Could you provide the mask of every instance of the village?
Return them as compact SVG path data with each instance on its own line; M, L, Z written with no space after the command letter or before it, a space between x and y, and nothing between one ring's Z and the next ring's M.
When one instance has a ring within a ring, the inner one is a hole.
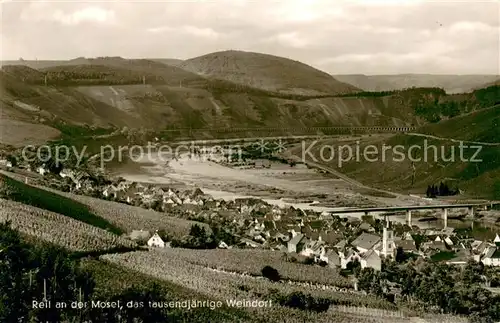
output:
M390 221L384 216L341 217L331 212L318 212L290 207L279 207L255 198L237 198L231 201L216 199L205 193L199 188L189 189L163 185L144 184L128 181L121 178L110 180L105 175L64 168L55 175L45 164L33 170L30 165L14 164L10 161L4 160L0 162L6 170L33 175L26 178L26 183L35 179L58 189L155 210L179 217L219 226L223 228L226 239L218 239L216 248L249 248L275 250L286 254L283 260L346 269L358 262L361 268L372 268L380 272L383 260L392 261L422 257L444 262L450 265L465 265L470 259L487 265L500 267L500 238L497 234L494 240L479 240L449 227L442 229L431 228L426 229ZM137 227L128 237L152 248L172 247L168 237L162 236L160 232L149 232ZM260 159L236 166L243 167L268 167L265 160Z

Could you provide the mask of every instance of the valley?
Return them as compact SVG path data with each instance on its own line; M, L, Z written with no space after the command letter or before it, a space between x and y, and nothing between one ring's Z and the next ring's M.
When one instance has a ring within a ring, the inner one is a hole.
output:
M123 309L82 309L77 314L93 322L138 318L145 322L281 322L284 316L288 322L469 322L469 317L484 316L490 322L498 319L499 300L488 288L500 289L498 265L500 179L499 88L486 76L455 80L397 82L391 77L388 87L346 81L297 61L266 54L229 50L183 60L157 59L125 59L121 57L80 58L64 61L25 61L5 64L1 69L0 204L0 256L10 281L17 281L31 298L70 299L109 303L133 299L138 305ZM20 304L18 312L34 319L70 320L76 313L50 308L37 312ZM164 305L188 300L206 304L189 310ZM62 147L74 148L74 155L61 161L56 151ZM464 144L481 148L464 152L457 147ZM0 319L11 320L16 314L0 312ZM273 304L264 306L237 306L233 304ZM23 147L46 148L44 153Z

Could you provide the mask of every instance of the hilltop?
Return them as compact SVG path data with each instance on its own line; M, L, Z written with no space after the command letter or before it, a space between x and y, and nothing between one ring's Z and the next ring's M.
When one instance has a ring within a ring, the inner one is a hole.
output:
M261 53L230 50L212 53L184 61L180 66L181 68L206 77L225 80L257 88L276 92L311 95L330 94L329 95L351 93L358 91L356 87L341 82L326 73L300 62L285 58Z
M421 74L378 75L349 74L351 75L332 75L341 82L346 82L366 91L388 91L414 87L436 87L443 88L448 94L469 92L475 89L486 86L488 84L498 79L499 75L443 75Z
M161 63L167 65L178 67L183 63L183 60L179 59L160 58L159 58L151 58L153 59L148 59L150 60Z

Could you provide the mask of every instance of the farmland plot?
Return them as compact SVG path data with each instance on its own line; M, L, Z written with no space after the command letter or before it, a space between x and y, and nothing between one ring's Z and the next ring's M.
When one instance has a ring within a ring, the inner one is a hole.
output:
M91 197L63 192L43 187L39 187L71 199L87 206L92 213L120 228L122 231L130 232L133 230L143 230L154 231L164 229L169 236L176 238L180 238L188 234L192 225L196 224L208 227L204 224L195 221L191 221L169 216L168 214L116 202L108 201Z
M24 234L35 237L44 241L58 245L72 251L98 251L121 247L133 248L138 246L133 242L107 231L56 213L8 200L0 199L0 221L4 222L9 221L12 223L12 227Z
M212 268L217 268L240 273L247 273L251 275L261 275L262 268L269 265L278 270L283 279L295 281L329 285L340 287L352 287L352 283L342 276L334 269L287 262L282 259L282 253L277 251L265 250L231 249L197 250L189 249L166 248L159 251L168 254L168 256L182 259L190 263Z

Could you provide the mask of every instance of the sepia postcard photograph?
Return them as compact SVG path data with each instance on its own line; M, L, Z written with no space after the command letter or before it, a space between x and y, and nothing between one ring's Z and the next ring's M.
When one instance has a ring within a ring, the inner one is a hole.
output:
M464 0L44 0L2 0L0 8L0 323L469 323L500 323L500 1Z

